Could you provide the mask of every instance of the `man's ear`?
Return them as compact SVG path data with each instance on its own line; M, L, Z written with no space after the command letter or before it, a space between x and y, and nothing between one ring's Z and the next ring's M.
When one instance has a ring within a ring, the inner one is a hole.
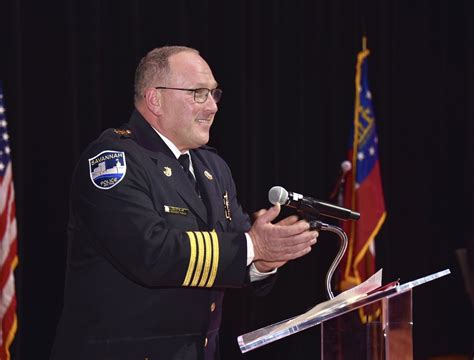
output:
M150 112L157 116L161 114L161 104L162 102L161 93L155 89L151 88L148 88L145 93L145 102L146 106Z

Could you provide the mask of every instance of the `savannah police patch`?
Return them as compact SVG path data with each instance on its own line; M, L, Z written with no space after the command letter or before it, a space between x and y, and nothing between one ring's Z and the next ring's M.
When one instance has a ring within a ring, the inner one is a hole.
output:
M125 153L123 152L110 150L106 150L87 160L89 161L90 177L92 182L97 188L106 190L111 188L118 184L124 177L126 172L126 166Z

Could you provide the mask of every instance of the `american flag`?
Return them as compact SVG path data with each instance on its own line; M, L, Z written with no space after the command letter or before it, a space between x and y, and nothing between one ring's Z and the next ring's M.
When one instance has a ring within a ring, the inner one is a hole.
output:
M11 358L10 353L10 347L14 339L17 328L16 303L14 274L14 270L18 262L17 249L17 228L15 206L15 198L10 154L9 137L7 130L7 123L6 121L2 87L0 83L0 319L1 325L0 332L0 360L8 360Z
M343 227L349 238L349 242L346 254L341 262L342 276L339 289L345 290L363 282L375 272L375 245L374 241L386 217L384 198L382 186L378 153L378 140L375 123L375 118L371 94L368 81L368 60L369 50L365 49L359 53L356 69L355 92L355 105L354 120L348 153L348 157L352 164L352 168L347 175L344 191L344 206L360 212L361 216L357 222L344 222Z

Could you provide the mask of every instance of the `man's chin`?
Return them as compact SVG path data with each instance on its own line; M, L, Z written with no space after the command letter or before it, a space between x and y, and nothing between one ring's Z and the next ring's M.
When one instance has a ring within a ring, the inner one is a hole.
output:
M207 134L202 134L198 140L198 141L201 145L199 146L206 145L209 141L210 139L209 132L205 133Z
M196 141L190 149L195 149L205 145L209 142L209 136L205 138L201 138Z

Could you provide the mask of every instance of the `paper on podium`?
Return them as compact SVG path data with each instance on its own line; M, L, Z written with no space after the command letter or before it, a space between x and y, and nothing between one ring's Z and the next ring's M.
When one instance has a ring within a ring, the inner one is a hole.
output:
M306 312L287 321L276 327L274 330L276 332L280 331L288 327L290 327L322 315L325 313L329 313L333 311L337 308L346 306L356 301L361 298L366 296L367 293L381 286L382 280L382 269L381 269L362 283L350 289L343 292L332 299L321 303L315 306Z
M325 321L350 311L364 304L376 301L384 297L392 296L395 294L407 291L414 287L425 283L446 275L450 273L449 269L444 270L407 283L401 286L397 280L382 286L382 268L378 272L362 283L342 293L330 300L318 304L309 310L302 314L294 317L265 327L239 336L237 340L242 353L249 351L319 324Z

